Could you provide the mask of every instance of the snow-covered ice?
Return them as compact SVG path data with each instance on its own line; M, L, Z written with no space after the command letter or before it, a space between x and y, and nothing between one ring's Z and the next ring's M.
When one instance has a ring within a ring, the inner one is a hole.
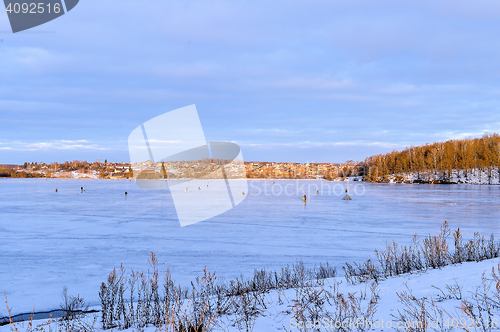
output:
M227 279L251 274L254 268L278 269L301 258L307 266L327 261L338 268L345 262L365 260L376 249L383 248L385 241L394 239L402 244L409 243L413 234L425 235L437 233L444 220L448 221L452 229L459 227L466 237L477 231L485 235L498 234L500 186L444 185L369 184L364 182L330 182L318 180L264 180L250 181L248 197L235 208L209 220L184 228L180 228L169 192L141 189L128 180L7 179L0 181L0 289L6 290L13 313L30 312L35 304L37 311L59 308L63 286L67 286L70 294L78 294L93 305L98 305L98 288L110 271L121 263L128 269L147 269L149 251L156 252L161 264L160 273L169 268L178 283L186 284L202 272L204 266ZM349 186L352 201L341 201L345 186ZM303 204L301 195L308 194L307 204ZM6 310L0 306L0 316L6 316Z

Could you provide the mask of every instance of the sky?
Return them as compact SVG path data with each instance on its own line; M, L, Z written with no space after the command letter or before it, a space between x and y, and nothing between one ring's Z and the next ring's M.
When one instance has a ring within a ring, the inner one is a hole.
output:
M368 156L437 141L481 136L487 132L500 132L500 42L500 2L493 0L477 2L458 0L363 1L277 0L269 1L215 0L208 1L172 0L82 0L73 10L53 21L26 31L12 34L6 12L0 11L0 163L47 162L73 160L129 161L128 136L137 126L161 114L192 104L196 105L207 142L227 141L239 144L246 161L331 162L364 160Z

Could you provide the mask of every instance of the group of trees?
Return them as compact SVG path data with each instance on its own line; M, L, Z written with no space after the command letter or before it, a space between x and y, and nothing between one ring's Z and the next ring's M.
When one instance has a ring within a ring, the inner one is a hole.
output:
M467 180L473 174L480 174L485 171L490 180L496 170L500 176L500 134L486 134L480 138L472 138L427 144L423 146L406 148L405 150L371 156L364 161L367 169L366 180L380 182L387 181L389 176L396 176L401 177L412 174L417 176L417 181L432 178L444 183L449 182L453 172Z
M133 172L130 165L122 163L108 163L107 160L103 163L99 160L92 162L75 160L62 163L53 162L49 164L34 162L26 162L21 165L0 165L0 178L10 177L15 178L51 177L56 173L62 173L62 177L64 177L64 173L67 172L77 171L81 174L89 174L97 172L100 178L107 178L114 176L129 178L133 177Z
M331 164L326 165L320 164L295 164L291 165L285 164L276 164L278 165L271 164L253 165L253 163L246 163L246 172L247 178L269 178L292 179L324 178L330 180L347 176L357 175L355 168L347 164L334 166Z
M22 169L29 171L38 171L46 169L53 171L79 171L83 173L92 170L98 170L107 165L107 162L101 164L100 160L96 160L95 162L91 162L75 160L73 161L67 161L63 163L59 163L55 162L49 164L34 162L30 163L26 162L22 165Z
M0 178L33 178L44 177L44 175L39 173L35 173L23 171L18 172L16 168L10 165L0 165Z

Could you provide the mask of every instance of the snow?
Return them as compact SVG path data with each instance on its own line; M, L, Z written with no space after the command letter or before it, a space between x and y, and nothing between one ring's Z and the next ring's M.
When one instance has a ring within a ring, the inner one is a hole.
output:
M425 297L430 301L435 301L437 307L445 310L449 315L449 324L453 325L452 318L467 318L460 310L461 300L471 299L472 295L481 284L483 272L488 278L493 268L498 271L500 259L492 259L476 263L471 262L447 266L443 268L399 276L380 281L378 285L378 300L376 312L370 322L373 328L368 330L379 331L389 330L388 325L396 327L398 320L398 311L402 312L405 308L397 295L409 290L418 299ZM271 292L265 297L267 309L256 319L253 331L281 331L285 328L290 331L298 331L293 315L289 311L294 305L294 301L297 297L295 289L289 289L280 294L276 291ZM362 306L367 306L370 299L371 293L369 286L365 283L350 285L341 276L327 280L324 286L314 288L318 290L325 289L331 290L333 285L338 285L338 292L345 294L351 293L357 296L367 292L366 299L362 301ZM443 299L443 294L440 290L447 294L446 286L458 285L461 289L461 299ZM241 331L238 327L232 326L230 321L223 317L219 321L215 331ZM10 325L0 327L0 332L10 331ZM27 328L27 323L17 323L18 328ZM144 330L152 332L157 329L151 326ZM497 312L493 318L500 322L500 317ZM35 325L44 323L48 320L35 321ZM95 328L99 331L99 324L98 320ZM278 303L280 297L282 304ZM95 317L93 313L89 318ZM377 322L381 325L377 328ZM321 329L322 332L329 329Z
M498 168L492 168L491 170L485 169L475 169L468 171L467 176L463 170L452 170L450 178L448 183L455 184L490 185L500 185L499 175L500 175ZM420 180L426 182L431 182L448 181L440 172L432 173L434 172L423 172L419 174L414 172L408 172L410 173L390 176L388 180L392 183L412 183Z
M459 227L466 237L477 231L487 235L500 233L498 225L500 186L442 185L371 184L363 182L330 182L318 180L258 180L250 182L247 198L235 208L209 220L184 228L180 228L169 192L140 189L130 180L18 179L0 180L0 261L0 290L5 289L14 314L31 311L36 304L36 311L57 309L61 301L62 287L67 286L70 294L79 294L92 305L98 305L98 288L111 270L122 262L127 269L147 269L149 252L154 250L160 260L160 274L169 268L177 282L186 285L196 276L201 275L204 266L226 279L251 275L255 268L278 269L301 258L308 267L327 261L339 268L344 262L361 261L373 254L373 250L383 248L385 241L393 239L402 244L409 243L414 232L423 236L436 233L445 219L452 229ZM346 187L354 201L341 201ZM307 193L308 201L304 206L301 199L303 193ZM6 310L0 306L0 316L6 316Z
M380 281L378 286L379 296L377 310L373 318L373 322L378 322L387 328L387 324L381 323L391 321L396 326L398 310L402 311L404 307L401 303L397 294L410 289L413 295L417 298L425 297L437 301L441 292L436 287L446 292L446 286L457 284L462 287L463 298L470 298L470 296L482 282L481 277L483 273L489 274L492 268L498 268L500 259L493 259L476 263L464 263L445 267L439 270L430 270L413 274L409 274ZM277 320L275 314L287 310L295 298L295 290L288 290L286 296L291 301L287 301L281 306L273 305L264 316L257 319L254 331L276 331L284 327L290 330L299 330L291 328L292 315L279 314ZM363 292L371 294L366 283L355 285L350 285L341 277L328 280L325 289L336 282L342 282L338 291L345 294L349 293L358 295ZM455 314L460 317L466 317L458 311L461 300L448 299L438 303L438 306L444 308L449 314ZM270 304L276 304L276 292L270 298ZM381 327L372 329L378 331L389 330ZM363 305L368 305L370 297L368 295Z

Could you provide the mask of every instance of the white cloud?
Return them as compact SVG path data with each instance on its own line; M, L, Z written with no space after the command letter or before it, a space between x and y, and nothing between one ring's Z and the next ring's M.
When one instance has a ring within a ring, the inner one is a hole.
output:
M269 83L266 85L273 88L296 89L301 89L324 90L341 90L355 87L355 84L350 80L345 79L343 80L336 80L324 78L305 78L297 77L288 79L275 81Z
M406 147L408 145L398 143L382 142L311 142L305 141L307 142L287 143L240 143L239 145L243 146L258 147L295 147L299 148L318 147L356 147L372 147L393 148L393 149Z
M12 141L14 142L0 142L1 145L9 145L5 147L0 147L0 149L6 150L17 151L25 151L29 152L40 151L71 150L94 150L99 151L112 150L113 147L95 143L92 143L86 140L58 140L54 141L30 142Z

